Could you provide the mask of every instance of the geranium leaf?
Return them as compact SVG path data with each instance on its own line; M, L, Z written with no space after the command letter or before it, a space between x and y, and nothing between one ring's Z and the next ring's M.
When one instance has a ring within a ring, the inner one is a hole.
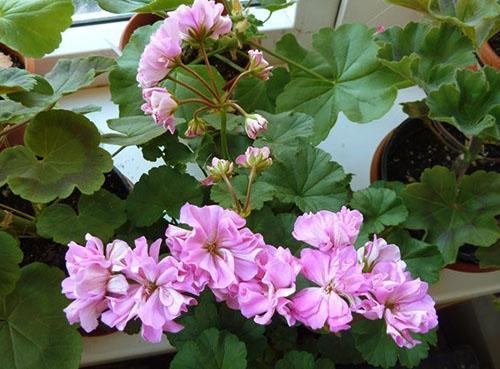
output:
M37 219L37 231L39 235L46 238L50 238L61 244L68 244L70 241L83 242L87 233L97 236L105 241L109 240L113 235L115 230L126 222L125 202L116 196L103 189L102 189L92 195L82 195L79 201L77 214L70 206L63 204L54 204L44 209Z
M262 208L265 202L273 199L273 186L267 183L257 179L252 186L250 201L252 211L253 210L257 210ZM221 181L213 186L211 192L211 199L220 205L225 208L234 208L234 204L230 192L229 192L225 183ZM245 203L248 180L248 175L241 174L231 179L231 182L240 201L243 205Z
M444 265L443 259L439 249L435 246L419 240L412 238L408 232L399 228L398 230L391 232L387 238L387 241L398 246L400 250L402 259L406 262L408 269L415 278L419 277L423 280L431 284L436 283L439 279L439 274Z
M354 323L351 330L354 337L356 347L366 361L371 365L387 368L393 367L397 361L397 347L392 339L386 332L386 325L384 320L361 320L361 321Z
M17 146L6 149L0 153L0 166L2 170L0 174L0 185L8 183L13 192L32 202L46 203L58 198L67 198L77 187L83 194L91 194L99 189L104 182L104 174L112 169L112 162L110 154L99 147L99 134L93 123L83 116L64 110L53 110L38 114L27 127L24 140L25 146Z
M129 41L123 50L122 54L117 60L117 66L109 73L110 89L112 97L112 101L119 106L119 117L144 115L141 108L143 102L141 90L136 79L139 62L141 55L144 50L144 46L148 43L151 35L162 23L158 22L153 25L141 27L134 32Z
M15 101L9 100L0 100L0 124L16 124L28 121L38 113L41 109L37 108L27 107Z
M270 12L274 12L279 10L284 9L296 3L294 2L296 1L280 0L261 0L260 2L260 6L270 11Z
M67 306L68 302L60 291L60 285L64 276L63 272L55 268L51 268L41 263L34 263L22 268L22 274L14 290L8 295L0 299L0 354L3 369L73 369L78 367L82 350L82 340L77 330L69 325L62 310Z
M475 252L475 255L479 261L480 268L500 268L500 241L495 244L488 247L480 248Z
M143 116L136 116L126 117L108 120L107 123L109 128L120 133L109 133L102 135L102 143L124 146L142 145L163 134L165 134L165 128L156 124L150 116L141 115Z
M322 334L318 341L318 349L322 357L330 358L332 360L337 364L351 365L355 364L359 364L364 361L357 349L356 350L353 334L349 331L345 331L341 333L340 337L332 334Z
M253 112L256 110L262 110L273 113L276 108L276 99L283 90L285 86L290 80L290 74L284 67L278 67L273 69L272 73L269 80L265 81L256 77L250 77L242 79L235 89L235 98L242 107L248 112Z
M426 241L438 246L446 264L454 262L459 247L465 244L470 244L478 246L488 246L494 243L500 236L500 229L495 218L500 214L500 174L493 172L477 171L471 175L465 175L458 185L454 175L446 167L437 166L431 169L426 169L422 175L419 183L409 184L402 195L405 204L409 211L409 216L404 226L412 229L424 229L427 233Z
M500 72L490 67L487 67L476 72L465 70L458 71L456 75L456 83L444 85L438 90L430 93L427 99L427 104L430 110L430 117L440 121L444 121L453 125L466 135L479 135L484 133L486 136L493 135L496 139L500 139L500 92Z
M192 3L192 0L96 0L101 8L109 12L122 14L123 13L133 13L131 12L149 13L157 11L164 11L177 8L180 4L188 4Z
M384 188L368 188L354 192L350 205L354 208L360 210L364 217L363 228L364 233L379 233L383 231L386 226L392 226L400 224L405 221L408 215L408 211L403 204L402 200L398 197L395 191Z
M387 2L412 9L423 12L428 12L429 5L432 0L386 0Z
M0 1L0 42L5 44L26 56L39 58L55 50L61 41L61 32L70 26L72 22L71 16L74 10L73 4L71 0L33 0L29 1L7 0Z
M292 351L285 354L283 358L276 363L275 369L324 369L334 369L335 365L331 361L327 359L323 359L315 361L314 357L311 353L305 352L296 351Z
M6 94L15 92L20 91L29 91L36 85L36 81L35 76L23 69L15 68L4 68L0 70L0 94Z
M201 186L195 178L187 174L180 173L176 170L166 166L151 169L148 173L141 176L127 200L127 212L131 221L137 226L147 226L151 225L164 216L169 215L176 218L179 216L179 208L187 202L196 205L200 205L203 197Z
M428 356L428 352L431 346L436 344L437 340L436 331L434 330L424 334L413 334L414 338L420 341L421 343L416 345L413 349L409 349L397 347L399 363L406 368L413 368L417 366L424 359Z
M342 168L338 163L331 161L331 156L326 152L308 145L280 150L273 160L273 165L261 175L262 181L266 182L274 187L274 195L282 202L295 204L304 212L310 211L327 210L337 211L347 201L348 187L350 176L346 175Z
M16 283L20 277L21 273L19 266L23 258L23 254L17 243L16 239L6 232L0 231L0 296L4 296L10 293L14 288Z
M235 335L217 330L216 328L211 328L201 333L195 341L190 341L183 345L172 361L170 367L172 369L247 369L247 351L243 342L239 341Z
M270 146L272 153L281 148L285 148L294 145L300 145L300 143L312 137L314 133L314 119L308 115L301 113L286 112L274 115L272 114L261 112L261 113L268 121L268 129L260 135L254 145L259 147L266 146Z
M300 46L292 35L285 35L277 45L278 51L295 62L314 72L308 73L291 65L292 75L291 81L277 100L277 111L298 111L311 115L315 120L315 144L326 138L341 111L352 121L363 123L382 117L392 106L397 93L397 87L400 77L379 63L377 56L378 47L372 37L372 32L367 26L359 24L340 25L336 30L326 28L313 35L313 51L306 50Z
M383 45L379 51L378 56L383 64L397 73L428 91L434 90L444 83L448 83L454 80L456 69L477 64L472 45L468 39L457 29L450 25L442 24L439 28L431 24L415 23L411 22L403 28L395 25L376 37Z

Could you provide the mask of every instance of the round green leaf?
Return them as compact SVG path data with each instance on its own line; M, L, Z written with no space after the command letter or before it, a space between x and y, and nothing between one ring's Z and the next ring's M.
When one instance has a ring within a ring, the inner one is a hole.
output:
M137 226L148 226L167 214L173 217L177 218L181 207L187 202L196 205L200 205L203 199L201 186L195 178L185 173L180 173L176 170L166 166L151 169L147 174L142 175L140 179L127 199L127 212L131 221Z
M116 196L103 189L102 189L92 195L81 195L78 205L78 215L70 206L63 204L54 204L44 209L37 219L37 231L40 236L47 238L51 238L55 241L61 244L68 244L71 240L79 243L83 242L87 233L97 236L104 241L109 240L113 235L115 230L126 222L125 202Z
M327 210L337 211L347 200L349 177L345 174L342 168L338 163L331 161L331 156L326 152L308 145L293 147L281 150L273 159L273 165L262 174L262 181L273 186L275 195L279 200L288 203L294 203L304 212L310 211Z
M25 135L25 145L8 148L0 153L0 166L3 170L0 174L0 186L7 182L13 192L32 202L46 203L58 198L67 198L77 187L83 194L91 194L100 188L104 182L104 173L112 170L112 162L110 154L99 147L100 136L94 124L83 116L65 110L54 110L38 114L27 128Z
M96 0L100 7L108 12L117 13L130 13L135 12L148 13L168 10L177 8L180 4L188 4L192 3L192 0Z
M285 354L283 359L279 360L276 365L275 369L325 369L334 369L335 367L331 361L327 359L322 359L316 362L313 355L307 352L292 351Z
M237 337L229 333L221 332L214 328L211 328L201 333L195 341L190 341L183 345L174 358L170 366L171 369L246 369L247 365L245 344L239 341Z
M356 347L366 361L370 364L376 366L380 366L384 368L391 368L397 363L397 347L391 337L386 332L386 324L384 320L362 320L352 325L352 333L354 337Z
M409 184L401 195L409 212L409 216L405 224L409 229L424 229L427 233L426 241L438 246L446 264L455 261L459 247L465 244L470 244L483 247L492 245L500 236L500 230L495 217L500 214L500 174L495 172L477 171L471 175L462 176L461 182L457 184L454 174L444 167L438 166L431 169L426 169L422 175L419 183Z
M78 332L68 324L63 311L68 302L60 292L60 283L64 276L61 270L39 263L35 263L23 267L21 277L12 293L0 299L0 359L2 369L75 369L79 365L82 348L82 340Z
M12 291L21 274L19 266L23 258L23 254L18 245L17 241L8 233L0 231L0 296L6 295Z
M0 42L3 43L27 56L39 58L56 49L61 41L61 32L70 26L72 22L71 16L74 10L72 0L29 0L25 1L13 0L4 0L0 2Z
M108 120L107 123L110 128L121 133L110 133L102 136L102 143L124 146L142 145L165 133L165 128L160 125L155 124L151 116L141 115L143 116L134 116Z
M350 205L354 208L359 210L364 215L363 230L366 233L379 233L383 231L386 226L396 225L400 224L406 220L408 213L401 199L397 196L396 192L385 188L368 188L354 192Z

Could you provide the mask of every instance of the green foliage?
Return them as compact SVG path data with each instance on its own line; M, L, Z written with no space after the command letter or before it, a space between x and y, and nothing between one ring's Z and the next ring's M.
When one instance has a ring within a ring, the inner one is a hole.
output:
M165 128L160 125L155 124L151 116L141 115L143 116L134 116L112 119L107 121L109 128L120 133L110 133L102 135L102 143L124 146L142 145L165 133Z
M82 195L79 201L77 214L70 206L60 203L51 205L43 210L37 220L37 232L41 237L50 238L61 244L68 244L71 240L80 243L84 242L85 235L89 233L100 238L104 241L108 240L114 235L114 231L126 222L125 202L116 196L103 189L102 189L92 195Z
M16 239L6 232L0 231L0 297L9 294L14 288L16 283L21 276L21 272L18 264L23 260L23 254L18 245Z
M295 1L283 0L261 0L259 5L264 8L270 11L270 12L274 12L278 10L287 8L295 3Z
M160 26L161 22L158 22L153 25L139 28L132 35L128 43L124 48L122 54L117 60L117 66L109 74L110 89L112 97L112 101L119 106L119 117L143 115L141 107L143 101L141 90L137 83L136 76L140 58L145 46L149 41L151 34Z
M387 238L387 242L395 244L400 248L402 259L406 262L408 269L415 278L419 277L423 280L429 283L436 283L439 279L439 274L444 265L443 258L438 248L435 246L419 240L412 238L408 232L400 229L391 232Z
M476 251L475 256L479 260L479 264L481 268L500 268L500 242L496 242L498 243L486 248L481 248Z
M6 149L0 153L0 166L3 170L0 174L0 186L7 183L13 192L25 199L33 202L46 203L58 198L67 198L76 187L84 194L91 194L98 190L104 182L104 174L112 169L112 162L110 154L99 147L99 134L95 126L87 118L69 111L58 110L39 113L26 129L24 146L17 146Z
M427 91L435 90L444 83L448 83L453 81L457 69L477 64L472 45L469 40L454 27L446 24L437 27L431 24L417 23L411 22L403 28L396 26L392 27L376 37L383 45L379 51L378 56L383 64L406 79L420 86Z
M385 188L372 188L364 189L354 192L350 205L354 208L360 210L364 217L362 233L379 233L383 231L386 226L392 226L400 224L405 221L408 215L408 211L403 204L402 200L397 196L396 192Z
M247 369L247 351L243 342L239 341L235 335L220 331L214 328L211 328L201 333L196 340L190 341L183 345L172 361L170 367L172 369Z
M21 276L14 290L8 295L0 299L0 355L3 369L74 369L79 365L82 348L82 339L75 328L70 327L64 315L63 310L67 305L67 301L60 291L60 284L64 277L63 273L59 270L40 263L34 263L22 268Z
M456 75L456 82L452 84L443 85L440 89L429 94L427 101L430 111L430 117L440 121L448 122L456 127L462 132L467 135L493 136L496 140L500 139L500 72L490 67L486 67L476 72L465 70L458 71Z
M321 359L316 361L313 355L307 352L291 351L286 354L283 359L277 362L275 369L334 369L335 365L331 361L327 359Z
M4 0L0 2L0 42L20 52L26 56L39 58L56 49L61 41L61 32L70 26L72 22L71 16L74 10L73 4L71 0L31 0L27 1L11 0Z
M32 89L36 84L35 76L31 74L23 69L15 68L4 68L0 70L0 94L6 94L21 91L28 91Z
M177 218L181 207L187 202L196 205L200 205L202 201L202 190L200 185L195 178L187 174L181 173L167 166L160 167L151 169L148 173L141 176L127 200L127 212L130 220L137 226L141 227L151 225L166 215Z
M346 365L359 364L364 361L360 354L356 349L353 334L349 331L345 331L339 336L331 334L322 334L318 341L318 350L322 357L329 358L337 364L344 364Z
M141 13L152 13L175 9L178 6L182 4L188 4L192 3L192 0L96 0L101 8L109 12L122 14L123 13L130 13L134 12Z
M459 247L467 243L478 246L491 246L500 236L500 231L495 217L500 214L500 174L493 172L477 171L471 175L465 175L458 184L454 174L444 167L437 166L430 169L426 169L422 175L419 183L410 184L402 194L404 202L409 211L409 216L405 225L411 229L422 229L427 232L426 241L438 246L444 260L447 264L455 261Z
M372 31L366 26L359 24L341 25L337 30L326 28L313 35L313 51L302 48L291 34L285 35L277 45L277 49L280 53L303 67L299 68L290 63L292 81L287 84L283 93L278 96L277 103L278 111L299 111L313 116L315 120L315 131L314 142L318 143L326 138L341 111L352 121L363 123L382 117L392 106L396 96L399 79L395 74L380 64L377 58L378 47L372 37ZM305 72L304 68L313 72Z

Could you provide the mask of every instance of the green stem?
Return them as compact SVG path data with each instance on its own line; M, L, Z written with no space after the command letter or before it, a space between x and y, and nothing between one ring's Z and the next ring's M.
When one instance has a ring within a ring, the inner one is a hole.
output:
M210 103L211 103L211 99L200 92L191 86L174 78L170 76L167 76L167 79L169 79L173 82L180 85L197 95L204 100Z
M249 8L253 2L255 0L249 0L245 6L245 9Z
M293 66L325 82L327 82L333 84L333 81L329 80L318 73L292 60L267 48L252 41L250 41L250 44L255 47L260 49L268 54L285 62L288 64Z
M0 229L10 229L15 230L19 234L36 234L35 222L13 214L5 210L0 209Z
M112 155L112 159L113 158L116 156L128 146L123 146L121 147L115 151Z
M251 196L251 190L253 182L256 176L256 171L255 167L252 167L250 171L248 183L247 188L245 203L243 211L245 215L249 212Z
M224 173L222 176L222 177L231 195L237 211L240 215L241 213L241 205L234 190L234 188L228 178Z
M178 105L180 105L192 103L198 103L206 105L211 108L215 108L218 107L214 104L210 102L208 102L204 99L190 98L186 99L180 100L178 102Z
M30 122L28 121L22 123L14 125L1 131L0 132L0 137L6 136L8 134L28 124Z
M240 106L236 103L232 102L230 102L230 106L231 106L241 113L244 117L248 115L246 111Z
M217 54L214 57L224 62L230 66L234 69L239 71L240 72L244 72L245 70L245 68L243 68L240 66L234 63L234 62L227 58L222 55Z
M2 208L5 210L18 215L32 221L36 220L35 219L35 217L29 214L28 214L16 209L4 204L1 204L0 202L0 208Z
M220 113L221 119L221 142L223 158L225 159L229 159L229 152L227 138L227 131L226 133L227 127L227 113L225 109L221 109Z
M231 86L229 90L226 95L230 97L234 90L241 80L244 77L248 75L248 71L245 71L239 75L238 76Z
M193 69L188 66L184 64L180 64L179 66L186 71L191 74L203 84L207 90L211 93L214 98L218 97L217 89L214 90L200 74Z
M200 50L203 56L207 70L210 81L213 87L216 94L216 96L220 103L220 94L218 90L215 78L213 74L212 68L207 55L203 42L200 42Z

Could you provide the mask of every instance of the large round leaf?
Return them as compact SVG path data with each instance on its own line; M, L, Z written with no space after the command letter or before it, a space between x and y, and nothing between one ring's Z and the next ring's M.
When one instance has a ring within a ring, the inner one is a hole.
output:
M38 58L56 49L61 41L61 32L70 26L72 22L71 17L74 11L72 0L2 0L0 3L0 42L5 44L27 56L36 57Z
M64 274L59 270L40 263L34 263L23 268L21 277L12 293L0 299L0 365L2 369L78 369L82 347L82 341L78 332L68 324L63 311L68 302L60 292L60 284Z
M322 359L315 361L314 357L311 353L305 352L293 351L289 351L284 357L284 358L278 361L274 369L334 369L335 365L331 361L327 359Z
M114 13L128 13L137 12L148 13L168 10L176 8L182 4L188 4L192 3L192 0L96 0L100 7L105 10Z
M0 296L4 296L11 292L20 276L20 269L18 264L22 261L23 254L14 238L6 232L0 231Z
M54 110L38 114L27 128L25 135L25 145L8 148L0 153L0 185L8 183L13 192L32 202L46 203L55 199L68 197L76 187L84 194L91 194L99 189L104 182L104 173L112 170L112 162L110 154L99 147L100 136L94 124L83 116L65 110Z

